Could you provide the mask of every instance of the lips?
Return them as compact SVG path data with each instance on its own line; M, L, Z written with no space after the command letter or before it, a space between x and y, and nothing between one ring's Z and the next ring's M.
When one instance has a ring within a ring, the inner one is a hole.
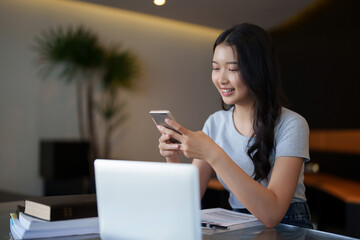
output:
M222 89L222 92L226 93L231 92L235 90L234 88L230 89Z
M222 95L225 96L230 96L233 92L235 89L233 88L221 88Z

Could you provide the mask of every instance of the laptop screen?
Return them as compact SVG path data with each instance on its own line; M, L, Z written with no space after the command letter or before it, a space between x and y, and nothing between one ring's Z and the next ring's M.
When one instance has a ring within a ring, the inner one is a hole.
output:
M179 239L196 240L201 239L200 198L199 188L198 169L190 164L172 164L160 162L153 162L121 160L111 160L97 159L95 162L95 171L96 189L101 239Z

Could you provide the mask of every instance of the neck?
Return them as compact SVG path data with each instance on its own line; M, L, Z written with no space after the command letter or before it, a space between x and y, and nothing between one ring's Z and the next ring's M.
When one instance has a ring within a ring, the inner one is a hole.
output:
M254 117L253 116L254 112L253 111L253 105L251 104L247 105L235 105L235 108L233 112L233 119L235 127L239 133L245 136L250 137L253 135L253 121Z

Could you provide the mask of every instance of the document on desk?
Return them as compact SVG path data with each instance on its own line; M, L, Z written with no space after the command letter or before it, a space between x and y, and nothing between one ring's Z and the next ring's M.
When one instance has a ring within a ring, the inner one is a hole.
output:
M202 226L203 233L211 233L227 231L251 227L261 225L263 224L254 216L250 214L246 214L233 211L221 208L212 208L208 209L201 210L201 214Z

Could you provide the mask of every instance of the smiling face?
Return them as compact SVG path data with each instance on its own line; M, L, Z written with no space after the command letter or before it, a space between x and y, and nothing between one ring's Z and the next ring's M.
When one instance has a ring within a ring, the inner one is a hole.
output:
M212 66L213 64L212 76L212 80L221 95L224 102L228 105L234 105L252 104L253 99L249 90L244 81L238 65L236 53L231 46L222 43L216 46L213 57Z

